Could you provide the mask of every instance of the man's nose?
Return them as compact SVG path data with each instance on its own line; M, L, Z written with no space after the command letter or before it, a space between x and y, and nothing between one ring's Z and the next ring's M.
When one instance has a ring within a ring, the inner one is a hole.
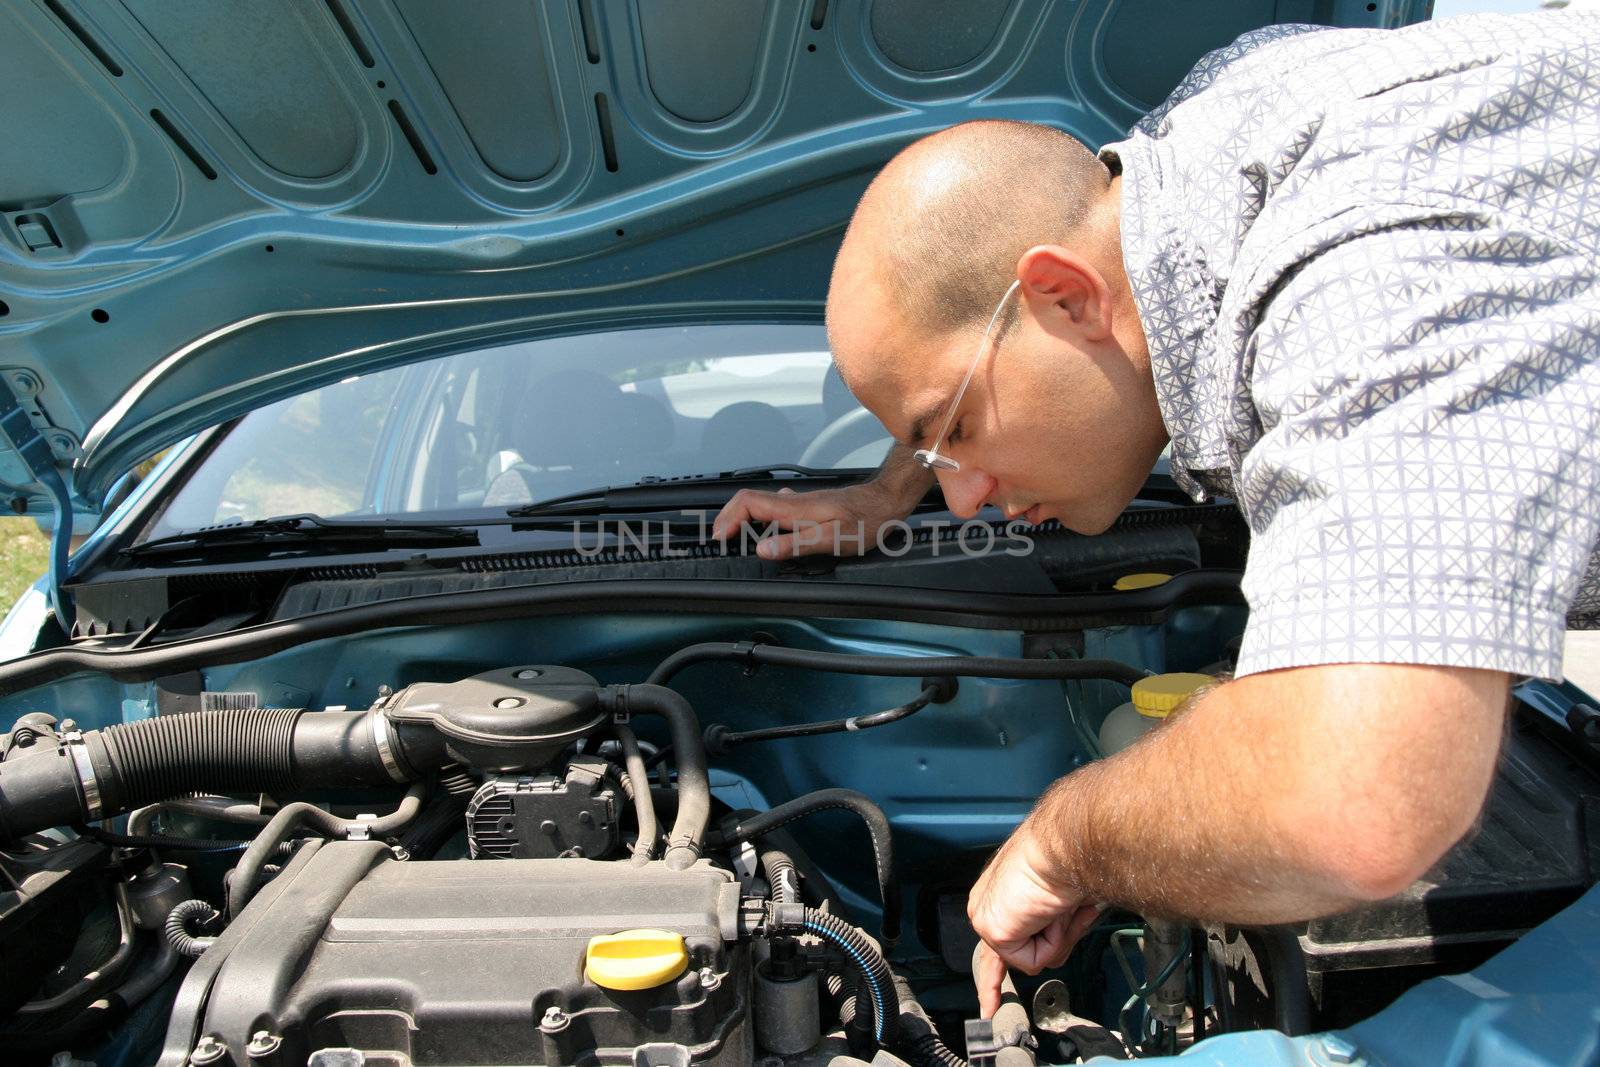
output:
M967 519L974 517L998 487L995 479L978 469L963 467L959 472L938 471L937 475L948 509L960 518Z

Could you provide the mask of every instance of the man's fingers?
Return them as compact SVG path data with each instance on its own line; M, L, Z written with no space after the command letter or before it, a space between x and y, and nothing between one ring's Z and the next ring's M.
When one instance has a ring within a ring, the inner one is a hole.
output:
M1101 914L1101 909L1094 905L1083 905L1070 915L1062 918L1058 923L1059 935L1051 940L1052 947L1043 963L1042 970L1061 966Z
M825 551L828 547L825 532L822 527L814 523L803 523L800 529L792 533L771 535L760 540L756 546L756 552L761 558L771 560L782 560L810 553Z
M766 534L756 544L756 552L763 559L778 560L816 553L860 553L869 548L863 523L841 524L840 504L825 493L798 493L786 487L776 492L742 490L729 500L712 524L711 533L714 539L726 541L739 535L740 528L747 524Z
M784 522L794 517L801 495L790 492L765 492L745 489L735 494L721 510L713 523L712 536L719 540L726 540L735 535L745 522L757 523Z
M1047 968L1060 965L1071 951L1071 944L1067 940L1067 917L1061 916L1051 920L1013 951L1005 954L1008 962L1030 975L1035 975Z
M1036 938L1036 968L1030 973L1035 974L1042 970L1059 966L1065 962L1073 947L1073 942L1069 935L1070 917L1064 916L1051 922Z
M980 943L980 949L974 966L974 980L979 999L981 1018L991 1018L997 1010L1001 1001L1001 989L1005 975L1006 964L987 943Z
M1101 912L1095 905L1082 905L1069 914L1054 918L1034 934L1013 944L1005 944L989 950L1001 961L1001 970L1006 964L1031 975L1063 965L1081 939L1094 924ZM980 985L980 998L983 991Z
M1093 926L1104 911L1104 905L1098 904L1087 904L1079 907L1077 912L1073 915L1069 929L1069 947L1075 947L1077 943Z

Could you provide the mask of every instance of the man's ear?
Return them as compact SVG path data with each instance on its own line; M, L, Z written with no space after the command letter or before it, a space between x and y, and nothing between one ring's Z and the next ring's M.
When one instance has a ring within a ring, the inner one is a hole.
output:
M1038 307L1042 304L1057 309L1087 340L1100 341L1112 336L1113 303L1109 288L1102 274L1083 256L1060 245L1040 245L1031 248L1019 259L1016 270L1024 298Z

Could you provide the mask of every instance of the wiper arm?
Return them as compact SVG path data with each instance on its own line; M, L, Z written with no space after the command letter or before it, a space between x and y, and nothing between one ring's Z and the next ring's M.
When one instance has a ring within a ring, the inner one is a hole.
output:
M770 490L791 484L803 483L813 488L849 485L875 473L875 468L850 468L816 469L791 464L746 468L725 472L672 477L649 477L629 486L602 486L508 509L505 514L514 518L539 518L556 516L719 507L738 489L751 488Z
M476 531L458 526L384 521L330 520L311 514L274 517L250 522L210 527L154 539L124 549L128 556L155 556L189 554L207 549L289 545L333 545L350 548L429 547L477 546L480 542Z

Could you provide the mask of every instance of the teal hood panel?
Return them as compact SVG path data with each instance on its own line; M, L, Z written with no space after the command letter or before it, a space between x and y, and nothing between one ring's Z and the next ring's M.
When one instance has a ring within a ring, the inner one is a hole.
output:
M338 378L494 340L686 321L817 320L841 230L867 180L896 150L919 135L963 120L1003 116L1053 124L1094 145L1113 139L1168 91L1203 52L1274 20L1390 26L1426 17L1429 0L712 0L274 0L0 0L0 98L7 101L0 162L0 385L47 448L0 455L0 491L16 504L47 501L38 468L52 465L80 510L94 510L116 478L145 456L197 429Z

